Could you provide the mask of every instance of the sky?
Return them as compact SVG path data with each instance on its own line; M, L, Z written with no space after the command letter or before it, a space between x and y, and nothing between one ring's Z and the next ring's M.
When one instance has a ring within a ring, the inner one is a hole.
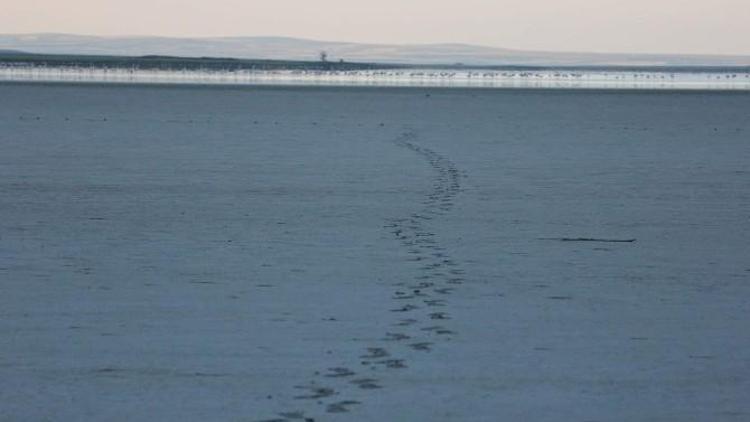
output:
M526 50L640 53L711 54L750 54L750 0L417 0L125 0L0 0L0 34L49 32L94 35L150 35L188 37L224 36L286 36L332 41L409 44L414 43L465 43Z

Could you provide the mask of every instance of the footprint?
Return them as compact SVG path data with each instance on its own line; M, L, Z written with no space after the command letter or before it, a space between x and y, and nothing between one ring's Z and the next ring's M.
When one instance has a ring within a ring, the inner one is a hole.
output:
M328 369L330 373L325 375L325 376L330 378L345 377L352 376L356 373L347 368L341 367L333 367L335 368L330 368Z
M392 333L388 332L390 333L386 333L386 337L382 340L391 341L400 341L405 340L411 338L411 337L405 334L399 333Z
M326 408L326 412L331 413L345 413L349 412L349 407L355 405L360 404L360 401L349 400L329 404Z
M375 362L377 364L385 365L386 367L396 369L400 369L407 368L407 365L405 364L403 359L386 359L388 360L383 360Z
M415 343L409 345L412 349L420 351L430 351L432 350L431 345L432 347L433 343L427 342L423 342L419 343Z
M351 384L357 385L359 388L364 389L377 389L382 388L381 386L377 384L377 380L376 379L368 378L364 378L362 379L353 380L352 379Z
M313 386L295 386L296 389L300 389L309 391L309 394L297 396L293 397L296 399L318 399L333 396L336 392L332 389L327 387Z
M382 348L375 347L373 348L367 348L368 354L360 356L363 359L377 359L390 356L390 355L386 350Z
M456 289L452 288L437 288L439 289L434 289L434 291L440 294L449 294Z
M416 306L411 304L408 304L400 308L392 309L391 312L409 312L420 308Z
M444 312L435 312L429 314L430 318L434 320L446 320L451 318Z
M397 323L396 323L392 325L399 326L409 326L414 324L418 322L417 320L409 318L410 319L402 319Z
M420 329L423 331L434 332L434 333L443 335L450 334L454 334L454 332L442 326L429 326L431 327L427 327Z

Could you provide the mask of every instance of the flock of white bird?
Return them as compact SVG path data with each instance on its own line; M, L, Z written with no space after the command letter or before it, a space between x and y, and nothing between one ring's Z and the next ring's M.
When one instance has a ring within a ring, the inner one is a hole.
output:
M159 83L234 84L251 85L255 84L320 85L428 86L481 87L536 87L651 88L718 89L750 90L750 72L669 72L659 71L643 72L619 70L528 70L518 71L456 70L440 69L426 70L404 69L336 71L310 70L158 70L149 69L61 66L38 66L2 64L0 68L0 80L11 81Z

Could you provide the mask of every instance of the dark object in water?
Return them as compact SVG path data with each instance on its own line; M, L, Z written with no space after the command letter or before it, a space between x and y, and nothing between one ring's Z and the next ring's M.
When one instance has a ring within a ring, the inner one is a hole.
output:
M631 243L636 241L636 239L615 239L593 238L571 238L563 237L561 238L541 238L538 240L554 240L566 242L597 242L618 243Z

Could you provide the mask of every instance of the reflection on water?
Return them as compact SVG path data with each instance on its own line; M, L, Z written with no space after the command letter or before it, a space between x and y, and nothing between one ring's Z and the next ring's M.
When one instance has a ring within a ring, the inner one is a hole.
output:
M750 71L734 72L676 72L656 71L650 72L599 70L559 70L503 71L397 69L387 70L333 71L279 70L272 71L250 70L220 71L206 70L147 70L141 69L20 66L7 66L0 66L0 81L94 82L119 83L154 83L248 85L311 85L334 86L384 86L511 88L603 88L626 89L691 89L750 90Z

